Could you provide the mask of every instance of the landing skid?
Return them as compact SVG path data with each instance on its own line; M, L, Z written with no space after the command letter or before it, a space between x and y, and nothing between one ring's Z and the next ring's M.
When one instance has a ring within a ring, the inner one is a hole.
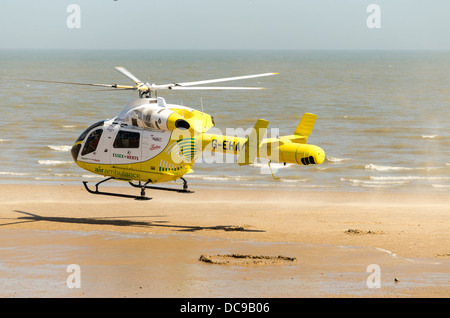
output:
M111 177L108 178L103 180L95 184L95 191L90 189L87 185L88 181L83 181L84 186L89 193L100 195L114 196L119 197L132 198L136 200L150 200L151 198L146 197L145 194L145 186L146 186L148 182L144 184L145 185L141 187L141 194L140 196L136 196L124 194L107 192L102 192L98 190L99 185L104 182L105 182L115 178Z
M104 182L114 179L113 177L109 177L95 184L95 190L90 189L87 185L88 181L82 181L85 188L89 193L99 195L103 195L120 197L131 198L137 200L150 200L151 198L145 196L145 189L152 189L159 190L172 191L182 193L194 193L188 189L187 181L183 178L181 178L183 181L183 189L179 189L159 187L149 186L147 185L152 181L150 180L142 185L139 180L139 184L135 184L131 182L128 183L134 187L142 189L140 196L136 196L118 193L106 192L99 191L99 185Z
M168 188L164 187L147 186L147 185L149 182L146 183L142 186L140 181L139 184L135 184L131 182L129 182L130 185L134 187L140 188L160 190L171 191L182 193L194 193L194 191L188 190L188 187L187 182L184 178L180 178L183 182L183 189Z

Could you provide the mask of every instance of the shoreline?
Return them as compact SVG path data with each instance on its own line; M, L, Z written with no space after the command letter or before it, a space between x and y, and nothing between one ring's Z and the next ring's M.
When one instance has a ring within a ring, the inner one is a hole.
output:
M411 187L375 187L339 186L304 185L303 183L292 184L288 181L278 181L274 183L263 183L243 184L243 181L235 180L204 180L196 178L191 178L184 176L190 186L202 188L206 188L211 187L216 188L233 189L236 187L250 191L267 189L276 191L281 190L303 191L332 192L336 191L353 192L401 192L433 194L444 194L448 191L438 188L420 188L419 186ZM36 180L17 180L14 175L11 179L5 178L0 181L0 185L59 186L77 186L81 184L81 180L95 183L101 180L103 176L97 175L88 176L75 179L44 179L36 178ZM104 186L125 187L126 182L117 180L104 184ZM183 184L178 181L171 181L163 183L180 186ZM215 178L214 175L209 178Z
M0 185L0 228L5 230L0 232L9 246L26 252L33 263L37 257L29 247L35 245L47 251L54 249L53 241L65 242L60 254L70 250L87 250L84 260L92 274L92 281L100 273L120 265L123 261L106 242L121 242L121 251L133 258L144 258L133 265L145 270L147 254L160 255L157 259L147 259L154 266L187 267L192 269L196 284L200 282L220 285L215 277L202 277L212 269L230 279L221 282L227 286L230 298L242 296L238 287L245 275L244 283L259 282L252 294L256 297L393 297L450 297L450 249L449 216L450 196L443 194L391 192L275 191L212 189L194 189L194 194L176 193L148 189L146 194L153 198L148 201L136 201L131 199L93 195L86 192L82 186ZM200 254L240 254L297 257L297 265L251 267L253 272L242 266L228 266L199 263ZM179 274L169 273L160 268L161 278L153 277L162 285L156 290L137 291L138 297L182 297L187 294L196 297L227 297L224 293L212 289L205 295L200 289L193 292L191 287L172 287L166 290L162 286ZM385 287L378 290L368 290L364 283L368 275L366 266L379 263L382 270ZM68 293L69 297L88 297L92 296L125 297L136 291L134 287L123 293L109 291L98 286L91 285L84 293ZM289 292L280 287L268 292L267 288L275 281L291 286L287 278L294 271L301 279L300 283L311 288ZM12 252L5 260L8 268L25 266L23 262L13 260L21 256ZM339 289L314 289L319 274L324 283L346 286ZM117 256L102 260L102 269L94 266L104 248ZM114 191L138 195L139 189L128 187L114 187ZM131 275L129 265L123 265L125 275ZM264 271L270 271L274 281L267 280ZM393 275L400 276L400 284L393 284ZM98 241L94 238L104 235L112 238ZM9 298L21 293L17 292L2 295ZM338 274L344 277L354 277L341 281ZM66 238L73 235L77 237L72 241ZM359 286L356 291L348 286ZM357 275L359 281L351 283ZM116 235L126 238L117 240ZM155 246L155 242L166 248ZM0 261L0 282L2 265ZM54 237L50 242L46 237Z

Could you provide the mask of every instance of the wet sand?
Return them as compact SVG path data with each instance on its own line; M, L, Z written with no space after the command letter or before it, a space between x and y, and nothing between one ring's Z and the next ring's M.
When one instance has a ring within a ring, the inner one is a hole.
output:
M198 189L192 194L147 190L150 201L136 201L131 199L91 195L82 186L0 185L0 297L450 297L450 198L449 194L425 194L414 192L336 192ZM81 288L68 288L66 281L69 275L66 267L76 263L81 269ZM137 195L140 190L129 187L104 187L104 191L118 191ZM202 254L227 260L226 264L200 261ZM296 261L290 262L266 261L279 256ZM373 265L380 269L379 281L373 278ZM251 262L252 257L267 257L265 262ZM239 259L227 255L248 255ZM379 282L375 287L370 283Z

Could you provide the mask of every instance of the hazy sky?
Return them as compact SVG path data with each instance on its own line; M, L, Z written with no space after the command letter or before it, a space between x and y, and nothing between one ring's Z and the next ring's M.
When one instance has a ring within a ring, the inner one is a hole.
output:
M445 49L450 50L450 0L444 0L290 0L122 0L0 0L0 48L40 48L87 49L91 48L172 49ZM366 21L371 14L365 11L370 4L377 4L380 9L380 28L368 28ZM66 21L73 12L65 12L70 4L77 4L80 9L80 28L69 28Z

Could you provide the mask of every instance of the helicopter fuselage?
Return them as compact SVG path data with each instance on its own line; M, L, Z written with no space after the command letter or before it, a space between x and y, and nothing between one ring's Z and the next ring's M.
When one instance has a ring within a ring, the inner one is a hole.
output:
M86 129L76 141L72 149L72 156L77 165L84 169L94 173L122 180L152 181L152 183L169 181L178 179L190 171L197 154L191 134L193 132L195 123L199 123L205 129L213 126L212 118L208 115L190 108L178 105L168 105L163 98L140 98L129 103L119 115L111 119L99 122Z

